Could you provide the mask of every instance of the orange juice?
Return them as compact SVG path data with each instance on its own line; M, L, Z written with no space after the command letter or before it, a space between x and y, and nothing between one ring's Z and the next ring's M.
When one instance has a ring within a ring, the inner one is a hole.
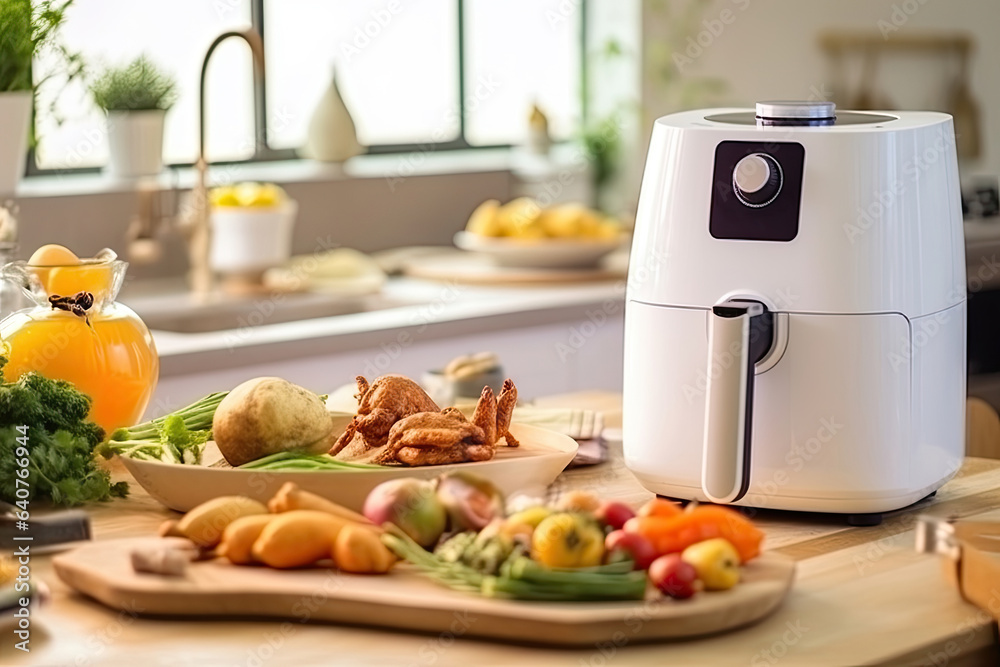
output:
M22 262L9 263L3 270L4 279L16 281L36 302L38 306L12 313L0 323L0 340L8 362L4 370L5 381L14 381L27 371L35 371L49 378L67 380L92 399L90 418L110 434L114 429L135 424L140 420L157 384L159 361L151 335L141 320L133 311L114 301L128 264L116 259L112 251L106 250L93 259L65 265L32 265ZM80 292L89 292L93 298L82 308L54 308L48 297L71 297Z
M158 359L148 333L136 327L134 320L126 315L106 318L94 317L89 327L84 319L63 311L52 310L8 319L0 333L9 361L3 373L7 381L14 381L24 373L33 370L47 377L68 380L93 400L90 417L109 434L116 428L138 423L150 399L158 377Z

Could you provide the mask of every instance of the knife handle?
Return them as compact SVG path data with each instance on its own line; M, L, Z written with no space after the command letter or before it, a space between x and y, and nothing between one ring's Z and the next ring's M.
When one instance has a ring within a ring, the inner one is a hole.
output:
M44 546L91 539L91 529L89 516L82 510L68 510L45 515L32 515L28 522L28 527L25 531L18 528L16 518L8 514L0 514L0 544L5 548L13 549L18 545L29 544L33 546ZM30 540L15 540L14 537L30 537Z

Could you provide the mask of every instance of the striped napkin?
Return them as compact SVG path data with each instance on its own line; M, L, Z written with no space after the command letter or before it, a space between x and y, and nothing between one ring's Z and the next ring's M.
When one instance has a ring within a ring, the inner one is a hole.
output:
M568 467L593 465L605 461L607 457L607 447L602 435L604 428L603 413L591 410L556 408L542 408L529 405L520 405L514 409L513 422L544 428L564 434L578 441L579 448L575 457Z

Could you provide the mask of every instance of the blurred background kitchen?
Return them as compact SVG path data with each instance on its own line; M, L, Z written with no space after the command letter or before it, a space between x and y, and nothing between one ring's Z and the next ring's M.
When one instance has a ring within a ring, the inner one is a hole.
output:
M970 303L970 391L1000 406L1000 279L997 175L1000 171L1000 93L994 64L1000 61L1000 3L975 0L373 0L78 0L46 6L61 14L52 44L33 55L33 142L19 155L17 121L1 124L0 169L18 167L0 188L19 224L16 256L24 258L43 243L61 243L88 257L107 246L132 263L123 299L153 328L162 359L161 407L203 392L204 384L261 375L281 364L284 377L309 385L327 373L392 372L419 374L461 352L495 350L528 396L587 388L620 389L623 270L649 128L655 117L687 108L750 105L762 99L833 99L841 109L937 109L955 115L967 227ZM276 240L270 266L239 272L244 257L212 255L211 309L190 300L185 281L198 250L191 236L200 210L210 211L218 242L226 213L291 204L289 261ZM247 39L224 39L201 70L210 46L222 33L252 29L259 35L264 70L256 75ZM552 242L544 256L523 257L502 244L504 237L520 235ZM205 210L189 191L198 185L199 131L204 137ZM0 19L10 21L20 0L0 0ZM0 115L16 120L18 111L0 95ZM199 85L204 88L204 128L199 124ZM607 247L597 254L559 246ZM26 87L0 79L4 91ZM147 108L127 108L139 96ZM335 248L360 251L331 257Z

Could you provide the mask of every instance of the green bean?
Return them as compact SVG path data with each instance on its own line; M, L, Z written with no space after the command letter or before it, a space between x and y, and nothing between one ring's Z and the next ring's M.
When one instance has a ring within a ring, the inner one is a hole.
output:
M639 574L644 582L646 574L639 572L634 572L630 569L626 572L591 570L583 568L577 569L561 568L557 569L545 567L527 557L522 557L512 561L510 574L512 578L545 583L611 584L616 583L627 584L633 582Z
M560 570L549 569L524 556L513 561L510 571L510 578L545 585L559 586L566 585L587 588L591 586L603 588L608 587L622 587L627 588L638 583L645 585L646 577L645 572L611 573L607 574L595 572Z
M467 565L447 561L426 551L395 526L387 525L381 540L398 556L413 564L426 575L453 588L476 591L487 597L508 597L518 599L544 601L631 600L644 598L647 584L645 571L622 571L628 563L577 569L549 569L519 554L500 567L501 576L485 576Z
M645 573L636 572L642 576L624 585L620 583L576 583L545 584L507 577L485 577L482 586L482 593L489 597L513 597L518 599L548 601L591 601L614 600L636 600L644 598L646 587Z
M263 457L239 466L242 469L275 471L286 470L364 470L385 469L381 466L341 461L335 459L327 455L308 455L285 451Z
M292 456L292 452L283 451L274 454L268 455L247 463L240 466L242 468L251 468L258 467L273 461L285 460Z
M277 471L287 470L292 471L318 471L316 472L335 470L336 468L316 464L312 462L304 461L299 462L293 461L287 461L283 462L279 462L255 468L252 470Z

